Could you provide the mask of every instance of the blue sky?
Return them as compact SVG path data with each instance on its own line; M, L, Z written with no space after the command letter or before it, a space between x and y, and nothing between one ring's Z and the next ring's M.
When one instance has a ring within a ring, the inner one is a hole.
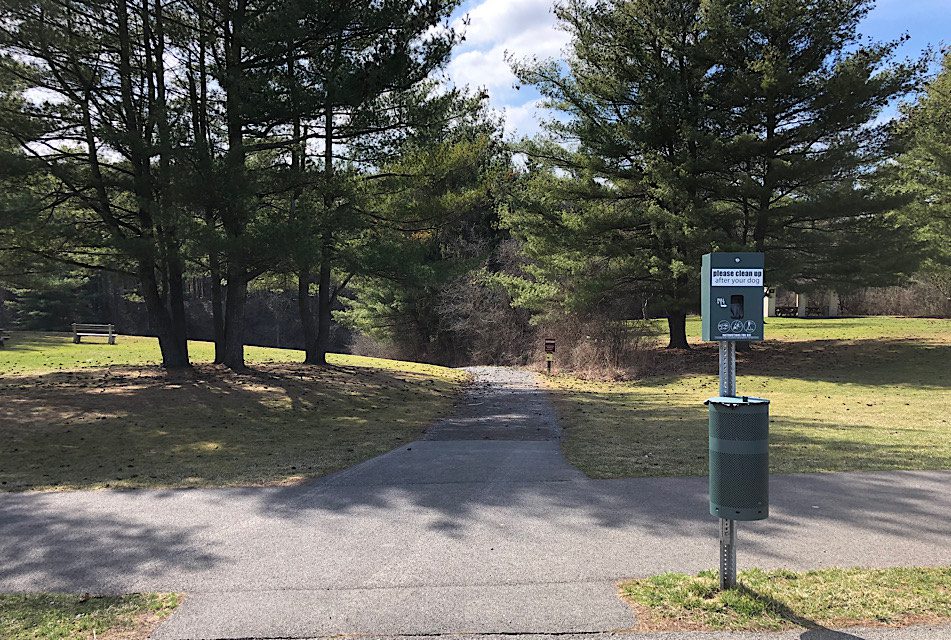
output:
M513 89L514 79L505 60L506 53L519 58L536 56L540 58L557 57L568 42L565 34L557 29L551 9L554 0L467 0L456 13L457 27L463 16L468 15L470 23L465 29L467 39L457 50L446 72L454 83L487 88L493 107L505 113L507 133L512 136L529 135L537 132L538 94L531 88ZM880 0L862 25L862 34L877 40L891 40L907 33L910 37L899 52L901 56L915 57L929 45L951 44L951 0Z

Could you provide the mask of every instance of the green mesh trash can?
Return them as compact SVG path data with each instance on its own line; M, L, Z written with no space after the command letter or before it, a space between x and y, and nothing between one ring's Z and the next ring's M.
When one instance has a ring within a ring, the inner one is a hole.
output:
M768 487L769 473L768 460L769 400L750 397L717 397L706 400L709 410L709 490L710 514L722 518L741 521L761 520L768 517Z

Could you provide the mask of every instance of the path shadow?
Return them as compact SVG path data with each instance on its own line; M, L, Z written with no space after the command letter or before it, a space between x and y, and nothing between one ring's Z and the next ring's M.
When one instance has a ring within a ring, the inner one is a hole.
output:
M452 442L413 443L332 477L262 495L258 508L269 516L293 521L310 519L313 513L350 514L423 511L434 515L430 528L461 535L491 512L499 510L541 520L561 514L572 516L564 527L587 526L612 530L628 530L656 536L687 536L716 523L708 514L706 477L650 477L609 480L591 480L560 474L561 465L570 470L559 454L557 441L541 442L508 442L496 449L457 452ZM745 549L781 562L788 558L783 549L771 544L769 538L796 537L805 525L839 527L844 531L900 538L914 526L915 538L923 544L947 546L951 540L951 492L947 491L951 478L948 473L907 471L882 473L816 474L773 475L771 482L772 518L748 526L758 536L744 541ZM550 411L545 393L532 386L509 388L506 401L493 406L499 420L508 420L514 412L524 420L545 419ZM830 455L860 455L845 438L811 438L799 433L780 440L779 447L816 449L826 447ZM706 431L699 419L696 430L697 454L703 458L695 470L705 473ZM892 455L886 447L862 454L886 460ZM427 475L433 467L440 467L438 479ZM896 442L895 456L908 450ZM519 473L524 469L533 471L523 477Z
M847 632L829 629L821 626L807 630L800 636L801 640L865 640L861 637Z
M38 583L44 591L83 591L121 593L135 590L143 578L172 590L177 586L169 576L214 570L221 560L217 553L200 541L214 523L198 526L184 526L176 522L173 513L166 518L151 519L135 512L113 512L77 505L70 510L49 504L48 494L13 495L0 496L0 584L3 590L35 590ZM162 509L163 494L155 491L142 504L143 508Z
M59 494L0 494L0 584L41 584L53 588L106 581L110 584L155 583L167 575L180 581L196 572L246 571L238 577L250 580L283 557L290 571L308 572L315 565L344 583L353 576L416 575L417 568L436 548L456 554L453 561L492 557L494 540L504 540L516 563L530 556L536 561L557 562L560 555L591 547L593 554L640 554L646 541L652 554L663 553L675 563L681 555L706 558L694 549L699 540L714 540L716 521L708 513L706 481L703 477L590 480L580 476L561 457L558 441L450 440L407 443L387 454L325 478L289 487ZM743 524L742 551L774 566L837 561L795 543L816 528L842 550L875 542L879 564L914 564L915 554L926 548L936 563L950 563L951 474L938 471L774 476L771 485L773 516L766 522ZM489 419L517 420L522 427L549 422L552 410L547 395L532 384L512 382L498 400L484 409ZM621 559L608 555L603 560L615 566Z

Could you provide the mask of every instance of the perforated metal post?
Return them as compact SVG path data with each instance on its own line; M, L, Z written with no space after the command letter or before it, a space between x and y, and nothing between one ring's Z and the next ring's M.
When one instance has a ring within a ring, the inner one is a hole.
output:
M720 553L720 563L719 580L721 589L730 589L736 586L737 576L736 553L736 522L730 519L720 518L720 531L719 535ZM736 393L736 346L734 341L719 341L719 392L721 397L734 397Z
M732 341L719 341L719 393L721 397L731 397L735 396L736 390L736 344Z
M736 548L736 521L728 519L720 518L720 525L719 539L720 545L720 566L719 581L721 590L735 588L737 581Z

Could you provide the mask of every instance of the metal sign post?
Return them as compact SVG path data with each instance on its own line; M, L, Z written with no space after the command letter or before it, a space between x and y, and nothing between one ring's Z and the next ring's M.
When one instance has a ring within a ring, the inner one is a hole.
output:
M763 311L764 257L762 253L715 253L703 255L701 266L701 336L704 341L717 341L719 350L719 397L707 399L708 413L709 513L719 519L719 583L722 590L735 588L737 584L736 522L767 519L769 510L768 493L768 417L769 399L737 396L736 367L736 343L764 340Z
M730 589L736 587L737 577L736 542L736 521L721 517L719 521L720 565L719 573L720 589ZM732 341L719 341L719 392L721 397L736 397L736 343Z

